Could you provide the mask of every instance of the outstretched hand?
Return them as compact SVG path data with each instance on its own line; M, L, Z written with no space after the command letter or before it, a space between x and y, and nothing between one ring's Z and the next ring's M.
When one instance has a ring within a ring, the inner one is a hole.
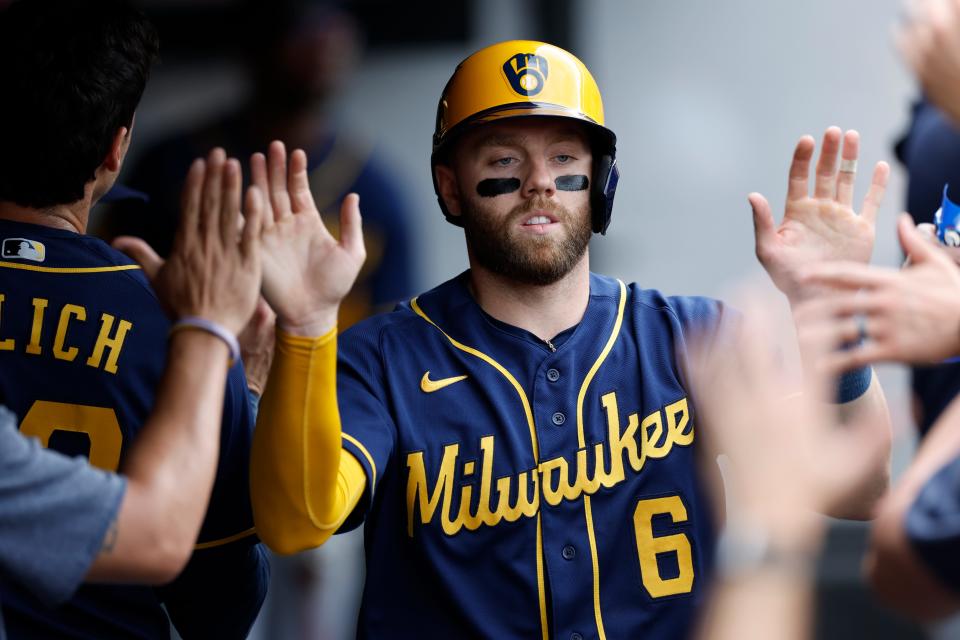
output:
M892 361L930 364L960 354L960 270L950 254L928 240L905 213L898 221L898 232L903 249L910 259L909 265L901 271L846 262L813 265L806 272L802 280L812 285L840 289L841 293L812 303L834 319L829 331L835 344L852 343L865 334L865 340L854 347L838 351L832 356L838 367L848 369L883 361Z
M263 275L263 295L276 313L278 327L294 335L321 336L335 326L340 302L351 289L365 258L358 195L350 193L343 199L340 214L340 241L333 237L323 223L310 191L305 153L298 149L291 154L288 167L285 145L275 140L269 147L267 156L255 153L250 160L253 184L268 195L268 211L264 221L262 235Z
M173 318L200 317L218 323L237 335L244 328L256 308L261 277L260 233L264 212L264 198L255 186L248 189L244 204L246 222L241 232L241 169L236 159L228 159L220 148L212 150L206 160L196 160L190 168L183 191L181 219L172 251L166 261L162 260L147 243L138 238L120 237L113 244L140 263L167 311Z
M815 147L813 137L803 136L796 147L791 165L784 217L778 226L775 222L768 201L760 193L750 193L749 199L753 212L757 256L775 284L793 304L813 296L820 290L799 280L801 268L824 261L843 260L865 263L869 262L874 244L876 219L889 176L889 166L884 162L878 162L873 170L872 179L859 216L852 207L855 176L855 165L859 151L859 134L852 130L843 135L839 128L831 127L826 130L817 164L813 196L809 192L809 170ZM842 138L842 163L838 163L837 154L841 147Z

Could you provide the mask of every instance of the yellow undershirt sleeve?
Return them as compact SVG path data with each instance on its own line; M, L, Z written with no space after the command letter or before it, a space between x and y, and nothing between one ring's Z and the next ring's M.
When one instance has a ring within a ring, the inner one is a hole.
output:
M336 531L360 500L366 485L366 475L360 462L348 452L342 452L341 432L336 389L336 327L320 338L299 337L277 331L275 355L267 385L262 398L253 443L251 463L251 497L255 523L260 539L276 553L288 554L320 546Z

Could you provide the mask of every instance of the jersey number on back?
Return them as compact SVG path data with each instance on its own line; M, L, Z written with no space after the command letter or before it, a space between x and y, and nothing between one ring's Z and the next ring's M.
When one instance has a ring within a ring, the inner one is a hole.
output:
M674 523L687 522L687 511L679 495L671 496L640 500L637 505L633 517L642 582L651 597L657 598L691 592L693 586L694 574L690 541L685 533L658 536L653 535L652 520L655 515L669 514ZM676 577L664 579L660 574L657 555L670 552L675 552L679 572Z
M48 447L51 436L57 431L76 432L87 434L90 440L89 459L92 465L108 471L116 471L119 466L122 442L122 432L115 411L109 408L38 400L33 403L21 422L20 429L23 434L37 437L44 447Z

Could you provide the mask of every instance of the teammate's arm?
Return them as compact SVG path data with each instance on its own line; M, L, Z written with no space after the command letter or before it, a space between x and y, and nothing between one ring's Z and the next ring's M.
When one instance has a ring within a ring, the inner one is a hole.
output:
M878 162L873 169L871 183L859 213L853 209L853 195L860 139L857 131L842 132L838 127L829 127L824 134L811 194L809 177L815 146L813 138L804 135L797 143L790 168L784 217L779 224L775 223L768 201L758 193L750 194L756 238L756 254L776 286L785 294L794 309L802 302L823 296L824 288L810 285L801 278L803 270L815 264L838 260L869 263L874 243L877 212L883 199L890 168L885 162ZM855 417L872 423L876 439L886 447L888 454L861 487L831 515L856 519L869 519L877 502L889 484L889 453L892 441L890 417L880 384L868 367L848 377L840 386L839 420L844 425Z
M897 221L901 246L910 259L909 266L899 270L844 263L818 265L806 275L815 284L837 288L841 293L818 304L826 315L835 318L836 341L850 341L858 332L857 324L865 326L870 339L857 346L837 353L838 367L851 368L882 360L931 365L960 354L960 302L960 274L952 256L936 245L930 243L906 214ZM960 457L960 405L955 399L932 427L912 463L891 493L881 502L872 534L866 567L869 578L883 599L890 605L915 617L932 618L960 609L960 571L952 559L960 532L954 524L958 519L956 460Z
M958 511L956 469L960 452L960 399L956 397L941 415L924 439L916 457L891 493L881 502L871 535L864 565L868 580L885 604L912 617L920 619L937 619L960 610L960 573L954 560L956 545L960 537L956 524ZM920 518L927 544L911 539L910 518ZM917 504L922 493L930 493L925 499L926 504Z
M122 471L127 477L127 490L114 522L109 527L101 549L88 574L87 581L127 581L165 583L178 574L190 556L208 503L216 466L224 388L230 354L225 341L215 335L185 326L171 335L168 362L156 399L156 406L124 462ZM222 150L215 150L207 162L197 161L191 168L185 188L182 221L173 252L153 279L159 296L173 317L207 320L237 336L254 310L260 277L259 234L263 205L256 189L247 193L247 224L241 238L237 231L240 206L240 165L234 160L226 160ZM142 245L128 240L126 244L150 269L158 266L159 259L147 252Z
M288 172L286 151L282 143L274 142L269 149L269 159L258 153L250 160L253 183L268 193L273 215L265 216L263 232L264 296L277 315L277 338L275 358L261 404L253 446L251 472L251 499L260 538L277 552L289 553L321 544L332 535L356 505L368 481L357 459L342 450L336 387L336 321L339 304L351 288L365 257L358 198L354 193L345 198L341 208L341 239L336 241L323 225L309 189L306 157L302 150L293 151Z

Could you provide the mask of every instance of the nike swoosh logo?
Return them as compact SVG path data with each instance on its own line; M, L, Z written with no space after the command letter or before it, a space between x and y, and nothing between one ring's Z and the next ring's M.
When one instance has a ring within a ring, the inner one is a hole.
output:
M430 372L426 371L420 381L420 387L423 392L428 393L433 393L443 388L466 379L467 375L456 376L437 380L430 380L429 376Z

